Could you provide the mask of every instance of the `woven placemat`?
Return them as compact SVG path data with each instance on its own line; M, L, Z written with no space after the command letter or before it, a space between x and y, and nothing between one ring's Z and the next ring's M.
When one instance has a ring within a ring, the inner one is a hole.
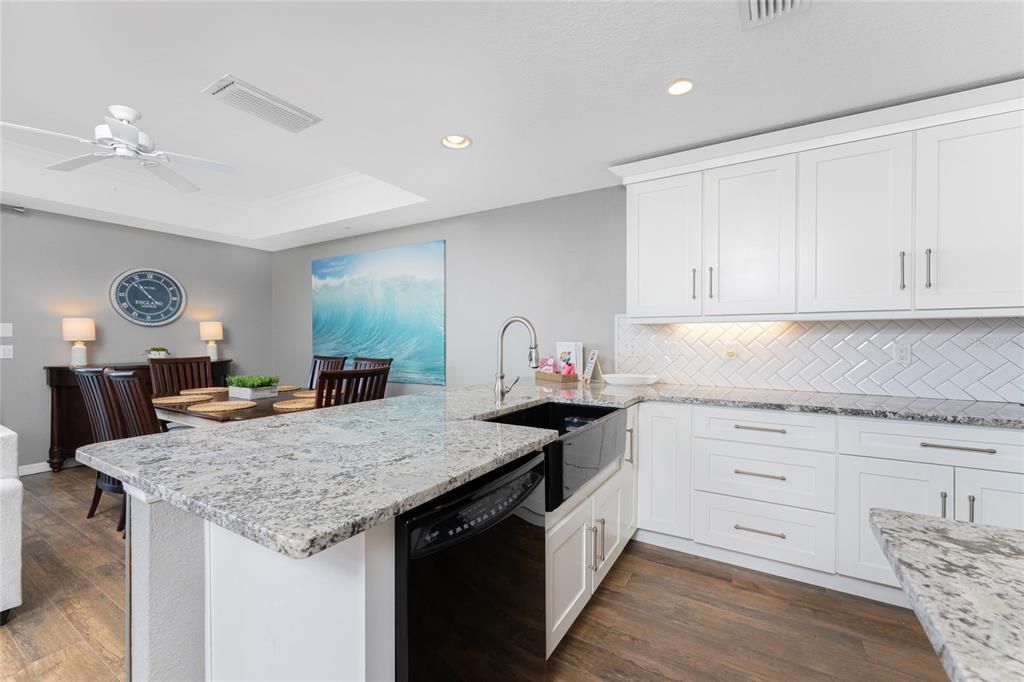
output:
M277 402L273 404L274 409L288 411L302 410L315 408L315 400L311 399L290 399Z
M305 389L296 391L292 394L294 398L315 398L316 391L311 389Z
M184 405L204 402L212 400L213 395L181 395L177 396L173 396L155 397L151 399L154 406L173 405Z
M206 413L217 413L234 411L246 409L256 406L257 402L244 400L233 400L229 401L218 401L194 405L188 408L188 411Z
M279 392L292 392L301 389L302 387L297 385L279 384L277 387Z
M228 387L206 387L204 388L199 388L185 389L180 391L180 395L212 395L228 393Z

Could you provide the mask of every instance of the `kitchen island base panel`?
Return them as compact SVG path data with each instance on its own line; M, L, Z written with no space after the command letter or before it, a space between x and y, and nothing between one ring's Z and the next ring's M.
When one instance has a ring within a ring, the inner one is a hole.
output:
M388 521L302 561L289 558L163 502L132 488L128 572L129 643L127 665L131 680L209 680L352 679L393 680L395 675L394 522Z
M126 605L128 634L126 665L129 680L204 680L204 584L205 580L204 541L204 521L197 516L160 501L148 501L129 495L128 558L126 562L128 597Z

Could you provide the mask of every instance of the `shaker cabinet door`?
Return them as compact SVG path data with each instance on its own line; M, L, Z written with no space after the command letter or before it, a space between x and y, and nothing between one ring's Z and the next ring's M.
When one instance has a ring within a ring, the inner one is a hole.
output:
M913 200L913 133L905 133L817 149L799 154L798 220L799 224L799 312L873 311L909 310L912 304L913 278L912 212Z
M703 270L701 274L704 313L710 315L792 313L796 311L796 156L788 155L714 169L704 173L703 254Z
M691 410L689 406L658 403L640 404L637 463L638 487L638 527L682 538L691 538L691 445L690 430Z
M956 520L1024 530L1024 474L956 468Z
M923 129L916 133L916 240L915 307L921 309L1024 307L1024 112L1018 111Z
M627 311L630 316L698 316L702 310L699 287L701 221L701 174L696 173L630 185L627 189Z

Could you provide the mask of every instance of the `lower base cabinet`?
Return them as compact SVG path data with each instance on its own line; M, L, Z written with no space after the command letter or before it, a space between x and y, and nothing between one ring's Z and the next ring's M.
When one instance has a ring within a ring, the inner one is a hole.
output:
M955 472L955 487L956 493L955 516L957 520L1024 530L1024 474L1019 474L959 468Z
M629 525L628 505L632 505L633 473L631 462L625 462L619 470L547 533L546 542L546 587L547 655L551 654L573 623L618 558L635 529Z
M869 522L870 509L883 508L953 518L954 468L949 466L841 455L839 459L837 495L837 521L838 531L837 570L839 574L898 587L898 582L874 535Z

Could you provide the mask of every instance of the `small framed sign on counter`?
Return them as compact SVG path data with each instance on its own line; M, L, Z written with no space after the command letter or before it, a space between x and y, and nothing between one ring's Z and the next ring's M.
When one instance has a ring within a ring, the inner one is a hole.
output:
M585 368L583 375L583 380L585 384L589 384L593 377L595 370L600 374L601 370L598 357L599 352L596 348L589 351Z

